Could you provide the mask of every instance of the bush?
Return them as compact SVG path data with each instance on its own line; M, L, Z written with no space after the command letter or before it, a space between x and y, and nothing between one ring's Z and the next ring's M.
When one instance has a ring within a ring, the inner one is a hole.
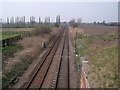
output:
M76 23L70 23L70 24L73 28L78 27L78 24Z
M55 23L55 27L59 27L59 24L57 23Z
M40 26L38 26L34 28L34 29L31 33L32 36L37 36L43 34L50 34L52 30L50 26L44 25Z
M72 24L73 28L78 27L78 25L79 24L76 23Z

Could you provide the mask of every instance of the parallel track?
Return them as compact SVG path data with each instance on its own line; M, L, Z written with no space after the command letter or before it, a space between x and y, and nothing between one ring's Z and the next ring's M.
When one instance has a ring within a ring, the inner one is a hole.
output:
M63 41L63 46L61 54L60 62L57 63L59 63L58 72L56 76L55 81L56 81L53 86L54 86L55 89L60 88L68 88L69 90L69 43L68 28L69 27L65 26L58 36L54 39L53 43L52 43L50 48L41 61L41 62L34 74L29 81L25 86L26 89L33 88L40 88L38 89L42 88L42 86L46 77L52 62L58 48L59 48L59 44L62 43L61 41L63 37L64 43Z

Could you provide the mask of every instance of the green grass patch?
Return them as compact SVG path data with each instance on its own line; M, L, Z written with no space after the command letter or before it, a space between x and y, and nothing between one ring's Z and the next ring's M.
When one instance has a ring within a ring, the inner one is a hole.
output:
M10 57L14 57L14 54L18 51L23 49L23 47L17 44L12 44L14 45L4 47L3 49L2 47L2 59L3 61Z
M82 38L86 39L99 38L103 36L104 35L95 34L97 35L84 35L80 33L77 33L77 37L78 39L81 38L82 40Z
M3 71L2 84L4 88L9 86L12 85L14 85L17 81L19 76L20 77L21 76L23 72L27 69L29 65L32 61L32 57L30 56L26 56L20 59L23 59L19 62L17 62L12 66L12 70L8 72L9 71L5 72L7 71Z
M29 60L30 60L27 56L24 60L23 58L21 62L18 62L13 65L11 70L9 71L5 71L3 70L2 73L2 83L3 87L6 87L12 83L12 84L15 83L17 78L16 77L20 75L21 75L21 74L23 71L23 69L27 68L28 65L26 64L29 64ZM19 51L23 49L23 47L17 44L12 44L14 45L4 47L3 49L2 47L2 59L3 63L7 58L14 57L14 54ZM4 63L3 64L3 68L5 67Z
M14 37L18 35L21 35L19 34L14 33L12 34L2 34L2 39L1 40L9 38Z
M90 57L89 63L90 67L90 71L92 78L94 81L95 86L98 88L100 87L105 88L118 88L118 46L117 46L103 50L98 53L97 53Z
M28 33L28 31L5 31L1 33L0 34L0 40L6 39L9 38L14 37L18 35L24 35Z
M82 56L91 52L98 48L97 46L93 46L91 42L90 44L90 40L94 42L93 40L100 40L100 39L104 41L112 41L117 40L117 34L115 33L103 34L99 35L98 33L98 35L94 35L84 36L83 34L79 33L77 33L77 41L76 39L77 43L77 47L79 47L81 44L82 48L78 48L78 50L77 52L79 52L79 55ZM89 42L88 43L88 41L89 41Z
M118 46L115 46L111 48L107 48L103 50L102 46L99 46L102 44L99 45L98 41L105 43L113 41L116 41L118 37L117 34L118 33L110 33L98 35L84 35L80 33L77 33L77 41L76 39L77 44L75 45L77 45L76 54L78 54L77 60L79 64L80 63L81 63L80 57L86 56L87 55L89 61L90 71L90 77L92 77L92 81L96 88L117 88L118 86ZM82 48L79 47L83 46L82 47ZM95 40L99 40L97 41Z
M81 63L80 57L84 56L84 55L88 54L97 48L95 47L94 47L87 42L86 39L82 38L84 39L78 39L77 41L76 54L78 55L77 60L80 65ZM80 47L82 48L79 48Z
M78 39L77 42L77 47L78 51L76 52L78 52L80 56L82 56L90 52L90 47L89 49L90 45L87 41L85 41L84 37L83 39ZM81 46L81 48L78 47Z

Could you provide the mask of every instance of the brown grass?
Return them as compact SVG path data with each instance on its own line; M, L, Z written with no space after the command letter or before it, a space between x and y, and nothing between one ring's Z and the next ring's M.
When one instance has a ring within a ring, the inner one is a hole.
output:
M52 26L42 25L41 26L37 26L31 31L30 35L32 36L36 36L46 34L50 34L52 30Z
M12 58L8 57L3 66L4 66L2 70L3 70L2 77L3 75L2 81L3 79L3 87L4 87L15 84L20 77L34 60L39 56L44 49L41 48L41 43L43 40L47 42L48 45L49 41L51 41L51 40L58 32L59 31L55 29L57 28L52 28L52 32L49 34L41 34L37 36L25 37L23 37L23 39L21 41L17 42L17 45L19 45L23 47L23 49L19 51L15 52ZM16 80L12 82L10 81L14 79L15 76ZM32 68L31 69L32 71Z
M90 35L97 34L105 34L109 33L116 32L118 31L118 27L116 26L108 26L98 25L86 24L83 24L79 25L80 28L84 30L85 33Z
M50 37L50 35L42 35L42 36L37 36L37 37L28 37L22 40L18 43L23 46L25 52L27 52L28 55L33 55L34 56L34 54L36 54L39 50L41 48L41 43L44 39L47 43ZM24 52L23 52L24 53ZM24 55L24 54L23 55Z
M32 31L34 29L32 28L2 28L2 31Z

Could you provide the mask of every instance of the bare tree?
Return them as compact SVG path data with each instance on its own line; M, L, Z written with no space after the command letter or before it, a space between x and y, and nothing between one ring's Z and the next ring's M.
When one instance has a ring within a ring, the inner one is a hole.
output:
M75 24L75 19L73 17L73 19L69 21L70 26L71 24Z
M78 25L75 20L74 18L71 20L70 20L69 24L73 27L77 27Z
M14 17L10 18L10 23L13 24L14 24Z
M50 17L45 17L45 22L43 23L47 24L50 24Z
M60 15L57 15L56 20L55 26L58 27L59 27L60 23Z
M10 21L9 23L9 17L7 17L7 23L9 26Z
M25 26L25 16L23 16L22 18L22 22Z
M39 16L39 24L41 24L41 18Z
M36 17L32 16L30 18L30 23L33 24L35 23L35 18Z
M82 19L80 18L77 19L77 24L80 25L82 23Z
M2 24L2 19L0 17L0 24Z
M60 16L59 14L56 18L56 23L59 24L60 24Z

